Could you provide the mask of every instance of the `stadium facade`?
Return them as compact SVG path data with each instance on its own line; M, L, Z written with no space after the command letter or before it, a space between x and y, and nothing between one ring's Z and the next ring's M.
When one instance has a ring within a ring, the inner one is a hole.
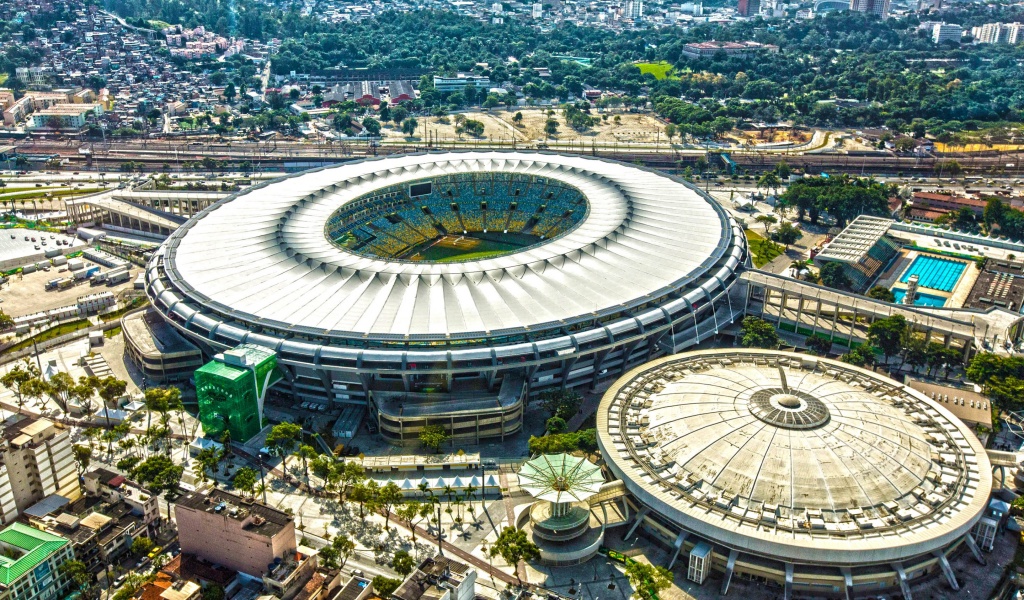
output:
M717 333L741 314L727 293L749 261L743 229L717 204L690 184L653 170L602 159L526 152L448 152L364 160L299 174L242 191L202 211L170 236L147 267L146 293L166 320L210 355L246 343L275 350L288 392L299 400L367 405L384 436L395 442L415 439L425 423L443 423L457 440L502 436L520 428L525 398L551 388L598 386L663 353L683 349Z
M876 595L887 589L901 589L905 598L911 598L910 586L919 579L942 574L956 591L960 585L947 557L966 546L983 562L972 531L985 514L992 486L991 467L984 447L972 431L944 407L911 388L873 372L836 361L808 355L764 350L725 349L689 352L658 359L630 371L606 391L597 413L598 443L607 467L625 486L638 513L633 530L640 526L673 551L672 563L688 559L688 578L703 584L710 568L724 573L721 594L727 593L733 576L779 585L788 599L795 594L846 597Z

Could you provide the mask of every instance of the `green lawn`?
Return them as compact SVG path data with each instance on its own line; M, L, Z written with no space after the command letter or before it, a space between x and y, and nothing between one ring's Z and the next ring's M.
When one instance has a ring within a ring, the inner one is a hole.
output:
M745 233L748 240L748 244L753 255L754 266L759 268L770 262L777 257L783 254L784 250L782 246L764 238L764 237L753 231L748 229Z
M147 23L158 31L172 26L168 23L163 21L157 20L149 20Z
M34 340L37 343L49 340L82 329L88 328L91 324L88 319L81 319L59 325L43 331L21 341L8 348L5 352L15 352L31 346Z
M656 63L646 62L642 62L634 63L640 70L644 74L652 74L656 79L660 80L668 78L676 78L670 74L673 70L673 66L669 63L665 61L661 61Z
M2 85L6 82L8 78L8 74L0 72L0 85Z

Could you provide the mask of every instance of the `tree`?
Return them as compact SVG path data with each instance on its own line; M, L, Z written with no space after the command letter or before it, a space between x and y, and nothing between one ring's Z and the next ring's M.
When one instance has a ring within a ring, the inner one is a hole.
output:
M774 326L763 319L751 316L746 316L741 323L741 344L746 347L767 348L777 348L780 344L780 339Z
M385 527L387 529L389 525L391 513L391 509L403 499L403 495L401 490L397 484L392 481L388 481L385 485L381 487L377 495L377 503L384 511L386 520Z
M874 286L868 291L867 296L871 298L891 303L895 302L895 295L891 290L882 286Z
M247 496L252 498L255 492L259 476L255 470L249 467L242 467L236 473L232 481L232 484L236 490L243 492Z
M382 103L378 112L378 116L381 122L388 122L392 116L390 106L386 103Z
M409 117L402 122L401 126L402 132L408 136L412 136L415 132L418 125L417 119L413 117Z
M822 335L812 334L805 339L805 344L810 352L815 355L826 356L831 349L832 341Z
M399 124L406 119L409 115L408 110L403 106L399 105L390 111L392 120L395 124Z
M909 333L909 326L904 315L893 315L886 318L880 319L871 324L868 329L868 341L882 352L887 364L890 356L898 355L906 340Z
M549 117L545 123L544 132L549 136L553 136L557 134L559 125L556 119L550 118Z
M378 499L379 485L373 479L368 481L361 481L352 486L349 497L358 504L360 519L363 519L365 515L364 511L368 508L372 511Z
M766 215L758 215L755 219L756 222L760 223L764 226L765 230L765 236L770 238L770 232L771 226L777 223L778 219L773 215Z
M355 550L355 543L350 540L345 534L339 533L330 543L319 550L318 554L321 563L326 568L330 570L342 568Z
M521 111L518 111L513 115L512 120L517 126L522 124L523 119L523 115Z
M298 447L294 454L299 457L302 461L304 477L308 480L309 476L308 467L308 461L317 458L319 455L313 446L303 444Z
M23 397L25 384L37 377L39 373L37 367L26 360L24 363L15 366L2 376L0 376L0 383L14 394L20 412L24 401Z
M356 549L356 543L348 538L345 534L339 533L331 542L332 547L336 550L338 554L339 568L343 568L347 562L347 561L354 553Z
M573 390L567 389L565 390L552 390L544 392L540 395L539 401L542 408L553 416L567 421L577 414L582 404L583 398L579 393Z
M565 419L555 416L550 418L546 421L545 430L547 433L556 434L563 433L566 429L567 425Z
M829 261L822 265L819 270L819 274L822 284L833 289L845 290L849 289L852 283L848 276L843 268L841 263Z
M398 579L388 577L381 575L377 575L372 578L373 591L382 598L386 599L390 598L391 594L401 585L402 581Z
M74 582L81 597L85 600L90 600L96 596L95 578L84 563L77 560L68 560L60 565L59 569L60 573L69 578Z
M405 550L397 550L392 559L391 564L392 568L398 573L404 577L408 576L416 566L415 559Z
M224 588L216 584L210 584L201 590L201 600L225 600L225 592Z
M76 445L72 446L74 459L78 467L79 475L84 475L90 465L92 453L92 450L89 446Z
M381 131L381 124L378 120L371 117L367 117L362 120L362 125L366 132L372 136L379 136Z
M522 561L528 561L535 560L540 557L539 547L529 539L524 531L511 527L505 527L491 546L489 553L491 557L500 555L505 562L516 570L518 580L518 564Z
M4 311L0 310L0 331L6 330L12 328L14 325L14 319ZM7 184L0 182L1 183L0 187L5 187Z
M266 439L266 445L270 449L278 456L287 457L297 445L301 435L301 426L296 423L284 422L273 426Z
M671 586L674 577L672 572L662 566L655 566L635 560L630 560L626 565L625 572L630 583L640 598L644 600L654 600L658 598L658 592L667 589Z
M791 169L785 161L781 161L776 165L774 170L779 179L787 182L791 174Z
M112 404L116 406L116 400L120 398L124 395L127 388L127 383L112 376L101 379L96 390L98 394L103 401L107 410L103 411L106 417L106 424L108 428L110 427L109 410Z
M781 182L778 175L774 171L770 171L763 174L759 179L756 187L759 188L770 189L776 192L780 186L781 188Z
M154 546L154 542L147 537L137 537L133 539L131 546L131 552L137 556L142 556L147 554Z
M781 224L772 235L772 239L785 245L788 252L789 246L794 243L802 237L802 234L800 230L788 221L783 221Z
M443 426L435 424L424 426L419 435L419 439L423 446L430 449L434 452L438 452L441 446L450 439L450 436Z

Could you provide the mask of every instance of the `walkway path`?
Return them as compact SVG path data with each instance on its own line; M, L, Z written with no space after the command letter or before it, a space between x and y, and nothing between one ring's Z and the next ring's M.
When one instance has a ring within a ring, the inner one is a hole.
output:
M510 484L505 470L499 471L499 480L500 486L503 491L502 496L506 510L508 525L514 527L515 523L514 506L510 495L503 490L510 490ZM518 576L520 580L525 580L526 576L525 566L520 564L515 566Z

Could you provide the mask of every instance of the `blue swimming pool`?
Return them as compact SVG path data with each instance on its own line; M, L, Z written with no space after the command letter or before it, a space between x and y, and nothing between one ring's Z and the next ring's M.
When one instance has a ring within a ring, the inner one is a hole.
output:
M941 297L918 292L915 298L914 306L942 307L945 303L945 299ZM903 299L906 295L906 291L902 289L893 289L892 291L895 297L895 303L902 303Z
M906 283L910 277L916 273L919 277L919 286L950 293L966 267L966 263L958 261L922 254L917 257L901 276L900 282Z

